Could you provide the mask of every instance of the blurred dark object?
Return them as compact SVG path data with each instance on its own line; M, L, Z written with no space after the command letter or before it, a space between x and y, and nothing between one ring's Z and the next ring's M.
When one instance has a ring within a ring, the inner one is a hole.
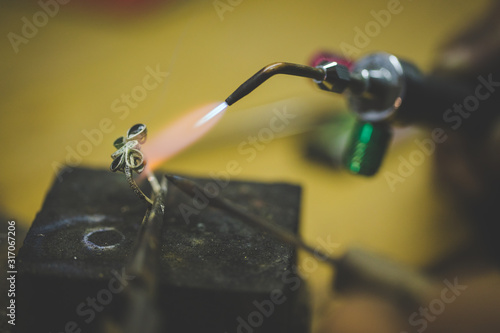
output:
M461 80L467 78L475 80L480 73L494 73L498 74L500 71L500 39L498 38L500 30L500 1L493 0L485 12L479 17L474 19L472 23L468 27L444 44L439 50L434 71L435 75L454 77Z
M449 131L447 140L437 146L436 155L436 176L438 183L453 199L457 208L468 217L472 229L478 236L478 246L486 247L491 258L500 264L500 239L495 231L500 217L500 102L499 94L500 72L500 39L498 35L500 31L500 2L492 1L487 11L466 29L441 47L434 71L434 75L445 78L477 85L479 76L490 77L496 84L494 92L484 102L491 105L493 111L485 117L485 113L481 107L462 121L469 129L468 131Z
M340 258L336 268L336 272L334 280L334 288L339 294L344 295L363 293L377 295L387 301L390 301L397 305L402 311L411 311L427 303L430 295L434 294L434 287L430 278L424 274L408 266L385 257L360 248L352 247Z
M119 322L125 319L128 299L123 291L136 278L127 268L132 257L135 240L147 206L137 199L122 176L105 171L88 169L74 169L60 182L55 182L29 232L19 256L18 332L45 331L63 331L68 325L72 329L81 328L83 332L98 332L109 318ZM160 251L158 307L168 332L188 332L193 331L214 332L235 331L240 327L249 327L256 332L272 332L282 330L293 332L308 332L309 318L305 285L291 268L297 263L295 250L276 241L271 237L256 231L222 212L203 206L203 193L194 201L171 185L167 193ZM255 214L263 216L295 233L299 230L300 187L284 184L265 184L231 181L217 188L225 195ZM198 180L200 187L213 189L220 181Z

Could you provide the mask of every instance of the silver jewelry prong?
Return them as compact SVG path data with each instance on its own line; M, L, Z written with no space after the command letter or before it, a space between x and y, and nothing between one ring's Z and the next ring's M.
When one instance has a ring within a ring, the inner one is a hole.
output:
M153 201L147 196L146 196L135 182L133 178L133 176L131 168L127 165L124 169L124 172L126 176L129 185L138 197L152 205Z

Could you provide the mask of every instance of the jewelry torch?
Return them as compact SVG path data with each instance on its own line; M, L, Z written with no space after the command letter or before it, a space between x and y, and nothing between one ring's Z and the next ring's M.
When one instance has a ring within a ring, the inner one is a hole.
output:
M225 101L230 106L248 94L268 79L277 74L283 74L311 78L322 90L345 95L349 109L356 113L357 120L343 158L343 164L351 173L367 176L373 176L380 167L392 136L392 125L404 126L414 124L434 126L432 136L444 136L447 129L457 127L457 116L466 118L465 111L471 109L477 109L479 104L487 110L484 114L491 114L493 99L479 97L491 93L491 87L498 84L489 78L479 77L483 90L478 97L478 87L474 88L471 84L424 74L413 64L388 53L374 53L361 58L349 68L335 61L322 61L315 67L283 62L273 63L263 68L238 87ZM483 116L473 123L474 131L488 123L487 118ZM470 130L472 125L470 123L459 130Z

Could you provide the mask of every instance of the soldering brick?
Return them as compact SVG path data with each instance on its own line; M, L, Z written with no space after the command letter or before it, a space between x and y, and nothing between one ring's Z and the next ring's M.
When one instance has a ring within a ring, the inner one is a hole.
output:
M273 332L277 331L306 332L309 319L305 283L295 274L296 254L294 249L251 227L221 211L204 205L202 196L215 193L207 191L195 201L173 186L168 187L160 252L159 307L165 321L165 330L171 332L201 331L206 332ZM98 332L102 316L107 315L119 318L124 309L122 293L113 294L113 299L90 320L90 313L81 314L88 297L95 298L101 290L109 289L111 280L117 281L116 276L122 273L132 256L134 243L147 206L137 198L128 186L124 176L104 170L75 168L65 173L62 181L55 181L21 248L19 255L19 323L18 332L38 331L61 332L71 322L84 332ZM296 233L299 227L301 188L297 186L283 183L269 184L239 181L224 183L209 179L194 179L202 188L214 190L253 213ZM186 206L191 214L186 218Z

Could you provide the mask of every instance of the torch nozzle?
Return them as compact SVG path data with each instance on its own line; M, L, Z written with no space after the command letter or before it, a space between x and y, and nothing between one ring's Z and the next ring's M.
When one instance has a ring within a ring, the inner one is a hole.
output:
M325 72L323 68L317 68L298 64L283 62L278 62L266 66L256 73L242 84L225 100L228 105L231 105L245 96L254 90L269 78L277 74L283 74L304 77L310 78L319 81L323 81L325 78Z

